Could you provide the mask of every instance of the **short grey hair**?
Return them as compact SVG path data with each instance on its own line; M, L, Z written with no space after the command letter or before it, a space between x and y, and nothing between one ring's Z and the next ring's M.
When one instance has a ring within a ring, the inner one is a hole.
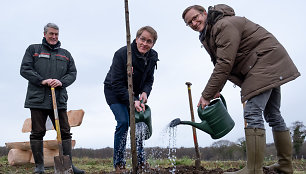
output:
M53 28L54 29L59 30L59 28L56 24L52 23L47 23L49 24L45 25L44 30L45 35L46 34L49 28Z

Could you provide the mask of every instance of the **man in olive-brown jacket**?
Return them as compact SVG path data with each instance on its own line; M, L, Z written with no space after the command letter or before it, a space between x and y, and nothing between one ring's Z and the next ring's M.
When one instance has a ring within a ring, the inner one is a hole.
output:
M281 97L280 86L285 83L297 78L300 74L285 49L272 34L259 25L251 21L244 17L235 16L234 10L230 7L224 4L220 4L213 7L209 7L207 12L202 6L196 5L186 8L182 16L187 25L200 33L199 39L209 54L215 67L199 101L198 105L203 108L209 104L211 100L219 95L227 80L229 80L241 88L241 101L246 103L244 113L244 117L247 123L245 131L247 150L247 166L243 169L235 173L263 173L262 167L264 158L265 140L265 134L264 121L262 115L264 112L264 118L272 128L278 159L278 163L267 167L285 173L293 173L291 157L292 155L292 145L289 131L280 112L280 101Z

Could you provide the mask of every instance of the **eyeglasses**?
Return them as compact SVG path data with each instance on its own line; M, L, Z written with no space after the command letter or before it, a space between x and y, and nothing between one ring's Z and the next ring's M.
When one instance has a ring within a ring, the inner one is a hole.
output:
M140 42L146 42L148 44L153 44L153 40L149 39L147 39L144 37L143 37L138 38L142 41Z
M186 26L190 26L191 28L192 23L197 20L198 20L199 15L201 14L199 13L195 15L194 15L190 21L188 22L186 22Z

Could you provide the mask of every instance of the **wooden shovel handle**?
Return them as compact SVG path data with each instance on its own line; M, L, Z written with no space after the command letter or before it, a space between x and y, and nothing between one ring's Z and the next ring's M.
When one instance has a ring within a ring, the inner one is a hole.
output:
M195 127L192 127L193 135L194 142L196 155L197 160L196 161L196 168L199 168L200 164L200 154L198 146L198 143L196 131ZM191 116L191 121L194 122L195 122L194 114L193 109L193 105L191 91L191 87L192 83L190 82L186 82L185 84L187 85L188 93L189 101Z
M61 134L60 132L60 128L59 119L57 106L56 99L55 91L53 87L51 87L52 100L54 113L55 121L55 126L57 134L57 140L59 144L62 144Z

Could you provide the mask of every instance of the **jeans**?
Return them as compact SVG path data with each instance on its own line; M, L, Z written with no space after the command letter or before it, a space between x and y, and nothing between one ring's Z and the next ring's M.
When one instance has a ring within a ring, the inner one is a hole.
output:
M244 109L244 117L247 123L247 128L256 128L265 129L264 126L264 121L262 115L264 115L264 120L268 123L271 128L272 126L272 131L284 131L289 130L286 126L286 125L282 116L281 115L280 111L281 95L280 87L276 87L274 88L266 91L248 100Z
M129 115L127 106L123 104L111 104L110 107L114 115L117 122L117 125L115 130L114 141L114 147L113 164L115 168L117 166L115 165L120 165L125 166L126 161L125 160L124 156L126 147L127 136L129 124ZM138 154L137 156L138 158L138 163L143 163L144 161L143 139L139 138L136 137L136 142Z

